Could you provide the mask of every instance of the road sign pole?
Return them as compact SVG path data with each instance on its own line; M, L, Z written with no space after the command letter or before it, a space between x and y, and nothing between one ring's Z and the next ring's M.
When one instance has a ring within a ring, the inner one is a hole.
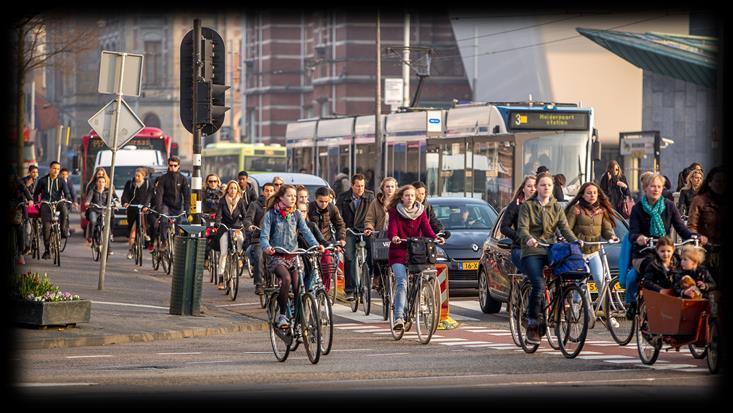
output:
M101 254L98 290L102 290L104 286L104 280L105 276L110 233L112 210L111 206L115 189L114 185L115 167L119 126L119 122L122 100L122 91L124 75L124 68L126 53L122 53L122 58L119 81L116 92L116 111L111 150L110 183L109 191L106 209L106 214L104 217L104 231L102 239L102 250Z

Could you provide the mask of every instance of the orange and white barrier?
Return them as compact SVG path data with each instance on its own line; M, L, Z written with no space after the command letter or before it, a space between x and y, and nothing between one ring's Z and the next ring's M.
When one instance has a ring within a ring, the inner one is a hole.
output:
M437 328L443 330L456 328L459 324L449 316L449 289L448 270L446 264L436 264L437 276L438 283L440 287L439 297L440 307L440 319Z

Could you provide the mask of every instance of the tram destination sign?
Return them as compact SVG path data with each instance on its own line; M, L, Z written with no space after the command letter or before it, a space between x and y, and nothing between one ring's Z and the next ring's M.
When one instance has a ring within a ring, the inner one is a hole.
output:
M586 112L554 111L550 112L546 111L509 111L509 129L516 130L589 130L590 118L590 114Z

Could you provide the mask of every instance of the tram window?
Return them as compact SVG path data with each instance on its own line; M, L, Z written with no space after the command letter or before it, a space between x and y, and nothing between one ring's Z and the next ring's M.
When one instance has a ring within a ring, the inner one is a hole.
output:
M526 141L523 146L524 156L523 158L525 174L533 174L536 170L537 166L542 165L546 166L553 175L561 173L565 175L570 181L579 174L579 163L583 163L586 158L586 147L589 138L587 133L581 132L568 133L552 136L545 136Z
M286 158L282 157L264 157L259 155L257 156L245 156L245 170L249 171L266 172L282 172L286 170Z
M351 175L358 173L364 174L369 180L369 175L373 176L374 169L377 158L375 144L356 144L355 164ZM369 183L367 183L367 187L369 187Z

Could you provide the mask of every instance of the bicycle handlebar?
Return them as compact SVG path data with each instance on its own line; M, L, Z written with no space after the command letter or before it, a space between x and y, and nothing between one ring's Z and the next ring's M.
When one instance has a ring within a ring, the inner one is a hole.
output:
M151 208L149 210L158 215L169 219L181 217L181 216L185 215L185 211L180 213L180 214L173 216L167 215L159 212Z
M622 241L618 240L616 241L600 241L594 242L584 241L584 245L606 245L617 244L621 242Z
M223 223L219 223L219 226L221 226L227 229L228 230L241 230L242 228L243 227L239 227L237 228L233 227L231 228L227 226L227 225Z
M366 234L364 232L358 233L354 231L350 228L346 228L347 232L351 232L353 235L358 236L365 236Z
M65 199L62 199L58 201L49 201L41 200L40 203L42 204L55 205L59 203L65 202L66 203L73 204L72 202Z
M304 255L313 253L318 251L314 251L318 248L319 244L314 246L307 248L309 249L297 248L293 251L289 251L281 247L273 247L274 250L280 252L290 255Z

